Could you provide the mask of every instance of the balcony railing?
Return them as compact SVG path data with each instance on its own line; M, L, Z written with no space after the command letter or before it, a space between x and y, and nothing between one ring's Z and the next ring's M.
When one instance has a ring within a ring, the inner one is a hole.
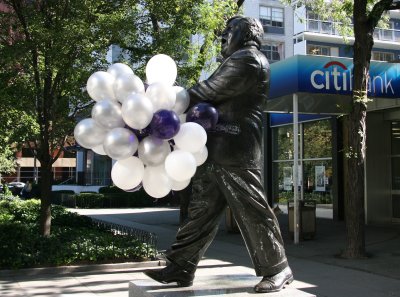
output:
M340 36L339 31L337 30L339 23L330 21L323 21L315 19L306 19L306 31L310 32ZM385 41L400 42L400 30L392 29L380 29L376 28L374 32L374 39Z
M375 29L374 34L374 38L380 40L385 41L389 41L400 42L400 30L390 29Z

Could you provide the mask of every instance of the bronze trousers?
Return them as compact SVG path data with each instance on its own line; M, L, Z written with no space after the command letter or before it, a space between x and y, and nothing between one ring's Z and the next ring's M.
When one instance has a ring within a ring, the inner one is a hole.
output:
M176 240L166 254L168 259L189 271L195 271L200 260L216 235L221 217L224 213L227 204L233 213L253 263L257 276L269 276L278 273L288 266L282 238L277 220L266 199L264 190L261 180L261 171L257 169L246 169L235 167L228 167L215 164L206 163L197 168L196 174L192 180L192 190L187 219L182 224L177 233Z

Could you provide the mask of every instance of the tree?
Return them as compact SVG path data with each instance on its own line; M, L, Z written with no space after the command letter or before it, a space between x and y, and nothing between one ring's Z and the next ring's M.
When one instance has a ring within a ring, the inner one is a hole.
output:
M15 167L17 166L14 151L15 150L20 148L26 136L30 134L30 131L34 131L36 127L35 123L31 121L31 118L24 113L19 111L12 107L8 109L0 109L0 132L0 180L1 178L1 174L9 174L15 172ZM10 146L10 143L14 145Z
M21 126L10 133L17 137L8 138L9 145L22 142L34 152L41 164L41 212L40 231L42 235L49 236L51 228L51 201L52 165L60 155L68 136L72 135L77 113L88 109L93 103L84 90L88 78L95 70L104 70L107 64L106 54L111 44L118 44L130 54L140 71L149 57L156 53L170 54L179 64L179 75L185 81L190 81L199 73L188 70L196 68L196 59L203 58L190 42L190 36L196 33L213 32L223 25L224 20L218 15L230 16L236 7L234 1L178 0L155 1L125 0L114 1L92 0L87 1L67 0L52 1L2 0L0 4L0 90L0 111L16 111L22 117L26 118L26 122L18 121ZM213 53L214 44L210 43L205 54ZM195 58L187 54L190 48ZM125 59L121 54L120 61Z
M349 37L352 32L354 37L353 50L353 61L354 65L353 86L351 110L346 117L347 134L345 138L346 157L345 166L347 173L345 184L345 211L346 233L346 246L341 256L345 258L358 258L366 256L365 241L364 180L365 157L366 147L366 108L369 100L367 96L371 51L374 43L373 34L380 21L385 18L385 13L390 10L400 9L400 2L395 0L334 0L330 1L320 0L302 0L298 1L282 0L286 3L295 6L304 5L320 15L323 19L338 21L340 31L345 37ZM353 31L350 26L353 23Z

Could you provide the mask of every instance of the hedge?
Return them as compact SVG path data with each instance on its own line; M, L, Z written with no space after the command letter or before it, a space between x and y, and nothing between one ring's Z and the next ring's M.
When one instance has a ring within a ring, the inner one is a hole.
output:
M52 203L55 204L73 208L133 208L169 205L179 206L178 198L171 194L164 198L158 199L153 198L146 193L143 188L134 192L127 192L113 186L109 187L103 187L99 189L99 193L91 192L82 192L75 195L73 191L52 191Z
M0 269L52 266L87 263L105 263L129 261L143 261L155 256L155 247L149 246L128 235L117 235L93 224L91 219L68 211L62 206L52 206L52 225L50 237L39 236L39 227L40 201L33 199L25 201L18 199L0 201Z

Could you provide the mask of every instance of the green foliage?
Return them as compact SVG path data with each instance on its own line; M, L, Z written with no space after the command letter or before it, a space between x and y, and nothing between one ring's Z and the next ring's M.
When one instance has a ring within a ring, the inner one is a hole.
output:
M53 220L53 231L50 237L39 236L38 225L40 202L36 200L16 200L12 201L0 201L0 268L4 269L44 266L52 266L85 263L99 263L129 261L141 261L154 256L154 248L138 241L131 236L117 235L103 229L94 226L89 218L80 216L74 213L68 212L65 208L58 206L53 206L52 210Z
M76 201L76 207L81 208L100 208L104 207L105 203L105 197L103 194L93 193L79 193L81 194L77 194L74 196Z
M321 193L317 192L314 192L310 193L304 193L304 199L305 201L312 200L316 202L316 204L332 204L332 197L330 193L326 193L322 192ZM284 191L279 193L279 203L286 203L294 199L294 195L293 192L288 191Z
M19 1L3 0L6 9L0 11L0 109L5 116L0 119L0 148L6 145L24 143L37 153L37 158L41 164L42 176L42 198L47 198L50 191L52 165L58 157L60 151L73 131L77 115L85 116L93 103L84 89L90 75L97 70L105 70L107 66L106 55L111 45L119 45L123 50L118 60L134 64L136 73L144 80L144 67L151 56L158 53L169 54L178 64L178 77L182 86L189 86L199 78L201 71L209 60L215 56L217 47L215 40L226 19L233 15L237 7L233 0L210 1L206 0L169 0L83 1ZM196 34L203 37L197 42L193 42L192 38ZM40 229L49 232L49 224ZM9 129L11 121L14 130ZM43 199L43 203L48 203L48 199ZM129 55L131 61L126 61Z
M121 189L115 186L103 186L105 187L101 187L99 188L99 192L100 194L113 193L121 193L125 192Z
M153 199L143 189L133 192L126 192L115 186L108 187L103 187L99 189L99 193L82 193L76 194L72 191L67 190L61 191L52 191L52 203L69 207L86 208L105 208L138 207L146 207L153 206Z
M131 57L137 68L136 72L144 79L144 66L151 56L160 53L169 54L178 64L178 84L186 87L190 86L199 79L202 70L214 64L206 64L215 57L219 51L219 44L216 40L226 22L237 10L236 2L232 0L209 1L205 0L167 0L163 1L153 0L141 1L141 10L138 14L135 28L138 34L134 36L136 39L132 42L133 37L129 35L122 42L118 43Z
M338 31L347 41L349 37L354 37L353 22L353 11L356 9L365 9L366 17L371 19L371 23L374 24L373 27L386 28L388 24L389 17L386 11L390 9L390 5L395 1L385 1L385 2L377 0L365 0L365 8L361 5L355 6L355 2L351 0L333 0L329 1L321 0L281 0L282 3L296 7L307 6L323 20L334 21ZM383 8L381 13L375 14L375 9L378 3Z

